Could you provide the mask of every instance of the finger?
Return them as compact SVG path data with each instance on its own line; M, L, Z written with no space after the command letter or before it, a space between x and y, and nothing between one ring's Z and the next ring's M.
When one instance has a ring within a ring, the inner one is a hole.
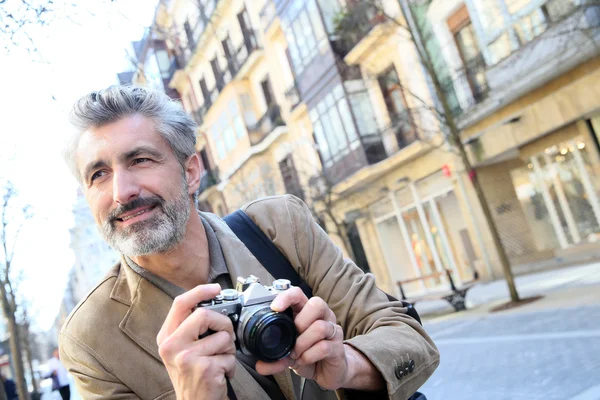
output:
M206 285L200 285L175 298L167 316L157 336L157 343L160 345L163 340L171 335L192 312L199 302L211 299L212 298L219 294L221 289L219 284L210 284Z
M323 320L330 321L334 323L336 322L335 316L326 303L320 297L313 297L308 300L300 312L294 317L294 322L300 334L302 333L317 320ZM331 327L329 331L331 335Z
M336 325L334 334L334 325L327 321L323 320L316 320L297 338L292 356L297 359L301 357L305 351L311 348L319 342L325 340L335 340L340 338L341 327L337 326Z
M210 357L210 361L221 371L229 378L233 378L235 373L236 363L236 359L235 355L226 354L228 355L218 355Z
M197 341L192 344L191 348L195 351L198 356L208 356L226 354L230 354L235 355L236 351L235 344L230 334L224 330L219 332L216 332Z
M335 342L322 340L303 353L301 357L296 360L296 368L301 366L310 365L318 362L332 357L337 354L341 354L341 351L343 351L343 342Z
M200 307L199 307L187 318L185 319L172 335L178 339L187 342L198 340L199 336L205 333L209 330L216 332L225 331L230 335L231 340L235 340L232 323L229 317L212 310Z
M234 376L236 365L236 359L234 355L218 355L206 357L198 357L191 353L181 353L180 357L177 361L180 370L187 371L194 369L197 373L198 379L210 380L214 381L215 379L221 377L222 378L222 384L225 385L225 376L230 378Z
M161 358L167 364L174 364L181 357L181 353L194 358L222 354L235 354L236 350L234 340L234 336L229 332L224 330L218 331L199 340L197 334L194 340L190 340L188 332L178 331L164 340L159 346L158 350ZM185 325L185 321L180 327Z
M282 312L291 307L295 315L303 309L304 305L308 302L308 298L304 294L300 288L294 287L278 294L271 304L271 308L273 311Z
M289 357L285 357L287 358L274 362L270 362L258 361L255 366L255 369L259 374L267 376L276 374L286 370L286 369L294 364L295 360Z
M198 341L199 335L204 333L209 329L217 332L224 331L229 335L231 342L235 340L232 324L229 318L214 311L203 308L198 308L179 326L175 332L163 340L159 345L159 353L163 359L169 360L184 349L188 349L194 342Z

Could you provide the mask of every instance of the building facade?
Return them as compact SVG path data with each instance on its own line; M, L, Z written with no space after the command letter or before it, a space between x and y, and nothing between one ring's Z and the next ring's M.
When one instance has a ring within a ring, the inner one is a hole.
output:
M180 95L184 107L198 121L198 151L204 170L199 195L199 208L223 215L258 197L289 192L305 200L324 227L364 270L373 272L383 290L399 295L396 282L450 270L456 283L501 277L502 270L469 175L447 138L447 122L439 97L445 98L489 203L512 265L517 272L540 261L575 259L597 252L600 227L598 135L598 6L585 0L404 0L364 1L342 0L197 1L174 0L160 4L154 20L171 63L165 82ZM444 277L420 280L404 287L409 296L447 288ZM431 72L422 65L417 45L426 50L432 61ZM436 92L431 73L436 75L441 91Z
M424 14L438 43L452 43L442 47L439 55L450 70L448 87L456 97L458 121L473 164L490 205L504 245L514 267L544 260L571 258L575 260L598 252L600 230L598 117L600 112L599 96L600 92L598 46L600 42L600 8L596 2L573 0L525 1L491 0L466 0L462 1L432 1Z

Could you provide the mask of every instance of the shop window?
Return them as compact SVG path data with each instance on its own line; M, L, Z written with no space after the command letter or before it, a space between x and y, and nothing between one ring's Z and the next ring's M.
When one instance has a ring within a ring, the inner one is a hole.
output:
M510 173L520 202L534 236L538 249L566 248L581 243L594 243L600 241L600 182L599 169L600 161L591 136L579 136L546 148L544 152L531 157L527 165Z

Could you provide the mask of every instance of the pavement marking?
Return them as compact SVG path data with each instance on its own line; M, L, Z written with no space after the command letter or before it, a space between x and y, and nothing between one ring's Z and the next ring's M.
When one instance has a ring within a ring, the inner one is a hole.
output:
M531 334L510 335L479 337L470 337L452 338L433 340L438 345L457 344L492 343L523 341L554 340L557 339L572 339L593 338L600 337L600 330L580 330L576 331L543 333Z
M600 398L600 385L597 385L592 387L581 393L571 398L571 400L599 400Z

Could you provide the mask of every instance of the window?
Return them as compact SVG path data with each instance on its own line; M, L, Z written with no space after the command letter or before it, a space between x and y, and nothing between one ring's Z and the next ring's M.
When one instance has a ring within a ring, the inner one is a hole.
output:
M221 41L222 45L225 56L228 62L231 62L233 59L233 55L235 54L235 50L229 34L228 34L222 42Z
M472 95L476 103L481 101L487 93L487 84L485 74L486 65L480 50L475 30L472 24L468 12L464 6L448 20L448 25L453 34L458 51L464 67L461 71L459 80L465 80L469 87ZM494 50L490 53L494 54Z
M320 13L316 5L315 0L306 0L291 4L287 11L282 25L288 45L290 56L297 75L300 74L319 52L319 45L327 40Z
M388 70L378 77L378 82L392 123L404 115L406 110L405 100L396 70L393 65Z
M335 89L322 100L310 112L310 116L314 131L315 138L318 144L320 154L324 164L328 167L349 153L353 147L354 149L358 144L358 139L350 111L340 83Z
M274 96L272 90L270 82L268 77L267 77L262 81L260 83L261 87L267 108L269 108L273 105L275 104Z
M228 153L234 149L239 139L243 138L246 133L245 125L235 98L230 101L230 102L226 110L219 116L217 120L211 128L211 135L214 141L218 160L224 159Z
M514 25L520 44L524 44L530 41L545 31L547 27L546 19L541 8L540 7L522 18Z
M554 22L563 18L575 9L575 0L550 0L546 1L518 0L473 0L474 11L483 30L482 44L489 50L489 63L495 64L523 45L545 32L550 22Z
M323 16L324 23L328 34L335 34L335 30L336 26L335 21L341 10L340 3L336 0L318 0L320 9L321 9Z
M499 32L504 28L504 19L499 0L474 0L473 3L480 21L483 27L486 38L490 38Z
M187 41L189 47L194 47L195 45L194 37L190 22L189 21L185 21L184 26L184 30L186 35Z
M279 162L279 166L280 170L283 180L285 188L286 193L291 194L301 199L304 199L304 194L302 189L300 183L297 171L295 167L292 155L288 154L283 160Z
M256 117L250 96L248 93L243 93L240 97L243 113L243 119L247 126L251 126L255 125L257 121Z

